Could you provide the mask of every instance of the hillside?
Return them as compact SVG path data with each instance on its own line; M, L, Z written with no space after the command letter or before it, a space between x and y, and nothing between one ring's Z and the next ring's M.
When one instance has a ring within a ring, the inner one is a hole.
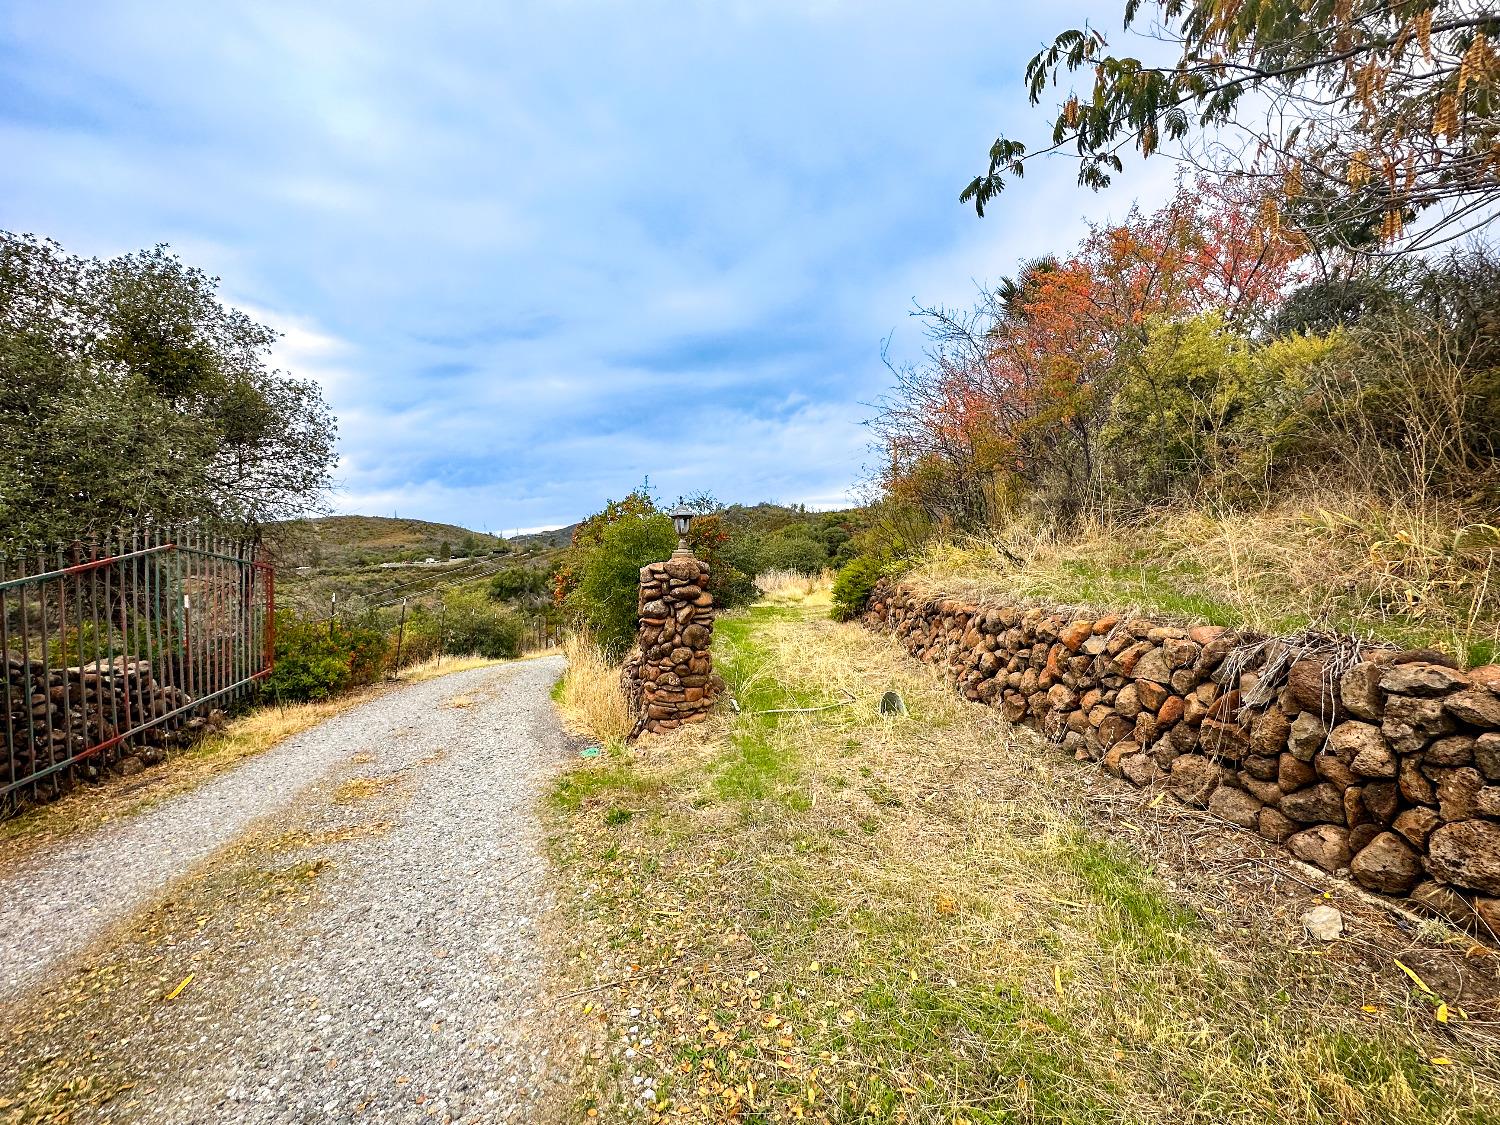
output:
M340 515L278 523L268 529L267 540L281 567L313 566L327 568L371 565L385 562L410 561L454 555L491 554L506 547L506 539L455 525L412 519L356 515Z

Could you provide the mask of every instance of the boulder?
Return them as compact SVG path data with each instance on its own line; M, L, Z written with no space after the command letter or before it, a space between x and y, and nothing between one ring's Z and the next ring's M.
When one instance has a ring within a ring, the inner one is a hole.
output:
M1252 748L1259 754L1276 756L1285 751L1290 733L1291 723L1288 717L1276 707L1257 716L1252 724L1250 740Z
M1250 794L1226 785L1219 785L1213 792L1208 803L1208 812L1243 828L1254 829L1258 827L1261 802Z
M1440 826L1431 835L1428 842L1429 866L1434 875L1450 883L1490 895L1500 895L1500 824L1485 820L1470 819Z
M1486 733L1476 738L1473 750L1474 764L1486 778L1493 781L1500 780L1500 733Z
M1169 689L1162 684L1149 679L1145 680L1138 679L1135 685L1137 697L1142 708L1155 712L1169 696Z
M1311 765L1299 759L1289 751L1281 755L1278 761L1277 781L1281 789L1286 792L1296 791L1314 783L1317 779L1317 773Z
M1279 763L1277 758L1259 755L1249 755L1242 760L1242 767L1246 773L1258 780L1267 783L1273 782L1278 775Z
M1399 807L1399 794L1396 784L1390 781L1369 781L1362 788L1361 799L1370 816L1377 822L1386 826L1392 822Z
M1393 828L1417 848L1424 849L1428 838L1441 822L1437 813L1430 808L1418 806L1404 810L1395 817Z
M1140 787L1146 787L1162 776L1162 770L1150 755L1143 753L1136 753L1120 756L1119 763L1122 774L1134 784Z
M1083 619L1077 619L1064 626L1059 635L1060 642L1071 652L1077 652L1093 632L1093 622Z
M1223 776L1221 768L1214 762L1199 755L1185 754L1172 761L1168 786L1185 803L1201 807L1207 804L1213 792L1219 785Z
M1341 760L1348 762L1353 772L1362 776L1378 778L1395 778L1397 774L1397 759L1378 727L1368 723L1352 720L1337 724L1327 737L1329 746Z
M1343 762L1337 755L1330 753L1322 753L1315 757L1313 765L1318 775L1341 790L1357 783L1359 779L1348 765Z
M1463 674L1441 664L1426 662L1410 662L1397 664L1387 667L1379 680L1379 688L1389 695L1396 694L1410 696L1437 696L1468 685L1468 680Z
M1330 681L1326 661L1310 658L1304 658L1294 662L1289 669L1286 686L1292 698L1306 710L1322 715L1331 714L1336 708L1336 687Z
M1258 818L1258 831L1264 837L1278 843L1284 842L1301 828L1298 824L1287 817L1277 809L1267 806L1260 810Z
M1206 717L1200 725L1199 731L1202 747L1209 753L1237 761L1249 751L1249 735L1238 723L1221 721Z
M1450 767L1470 766L1474 760L1475 738L1464 735L1451 735L1437 740L1427 747L1423 756L1424 764L1431 766Z
M1395 832L1387 831L1379 834L1353 857L1349 864L1351 874L1362 885L1370 889L1393 895L1405 894L1419 882L1423 873L1420 857L1407 841Z
M1454 721L1444 708L1441 700L1421 697L1393 695L1388 699L1382 731L1398 753L1407 754L1421 750L1429 740L1454 731Z
M1446 821L1462 821L1477 814L1476 800L1484 785L1484 778L1472 766L1424 771L1434 783L1440 816Z
M1130 683L1121 688L1114 704L1116 711L1123 716L1133 719L1141 713L1142 707L1136 684Z
M1135 662L1132 671L1133 676L1139 681L1143 680L1165 685L1170 683L1173 670L1161 649L1151 646Z
M1432 805L1438 803L1434 787L1421 771L1419 758L1407 757L1401 760L1398 776L1398 787L1402 797L1413 804Z
M1479 728L1492 730L1500 727L1500 698L1485 688L1472 688L1454 693L1444 698L1444 707L1449 713L1465 723Z
M1157 714L1158 722L1163 726L1171 725L1183 718L1185 711L1185 700L1179 695L1169 695L1160 706Z
M1321 824L1297 833L1286 839L1286 846L1293 855L1330 873L1334 873L1348 867L1351 858L1347 832L1342 828L1327 824Z
M1339 682L1340 699L1348 712L1362 719L1379 721L1383 715L1384 696L1380 688L1380 681L1385 669L1377 663L1366 661L1354 665L1344 673Z
M1306 823L1342 824L1346 818L1342 791L1336 786L1326 781L1283 796L1279 809L1291 819Z
M1279 805L1283 790L1273 781L1267 781L1254 777L1244 770L1236 776L1242 788L1263 804Z
M1289 746L1292 753L1301 761L1311 762L1314 756L1323 746L1328 734L1328 729L1319 716L1311 712L1304 711L1292 722L1289 737Z

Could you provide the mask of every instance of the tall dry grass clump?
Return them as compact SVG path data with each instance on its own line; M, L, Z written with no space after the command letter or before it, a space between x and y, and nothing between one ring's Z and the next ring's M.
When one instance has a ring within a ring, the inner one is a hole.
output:
M562 647L568 668L559 684L557 700L568 728L593 736L603 743L622 744L634 725L634 717L621 684L621 667L610 661L607 654L591 633L580 630L565 635Z
M778 568L765 571L755 577L755 586L761 597L766 600L776 602L803 603L809 602L815 604L821 599L826 599L832 588L834 572L827 568L816 574Z

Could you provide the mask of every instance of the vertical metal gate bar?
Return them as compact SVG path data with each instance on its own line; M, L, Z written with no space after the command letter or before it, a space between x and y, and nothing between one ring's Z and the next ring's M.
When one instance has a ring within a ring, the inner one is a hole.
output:
M72 716L70 675L68 662L67 593L68 578L64 576L57 580L58 593L59 637L59 658L62 665L61 671L64 715L64 739L65 757L71 759L76 752ZM67 566L63 552L59 547L57 558L60 570ZM74 780L70 766L69 782Z
M18 776L16 734L17 718L18 714L13 689L14 676L11 671L11 651L9 621L10 610L6 588L0 587L0 648L3 652L6 663L5 672L5 702L6 706L5 747L8 765L8 784L14 786ZM9 557L0 554L0 583L9 577ZM28 697L25 706L26 714L29 721L30 702Z

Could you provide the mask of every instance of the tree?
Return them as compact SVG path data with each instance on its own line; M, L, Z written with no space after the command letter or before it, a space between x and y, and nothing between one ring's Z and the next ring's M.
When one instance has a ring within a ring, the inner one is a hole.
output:
M77 258L50 241L0 231L0 429L6 436L0 456L0 538L68 537L95 529L203 518L249 527L312 510L331 479L336 426L316 384L270 369L266 359L276 333L218 301L217 280L181 262L163 246L104 262Z
M603 525L589 548L575 562L577 579L567 596L567 605L590 627L599 643L609 651L621 654L630 646L636 631L640 567L667 558L678 542L671 518L659 513L631 512Z
M1021 141L1001 136L990 149L988 168L960 193L981 215L1035 155L1068 152L1079 162L1078 183L1099 190L1124 168L1121 154L1133 150L1146 159L1168 147L1202 167L1240 172L1273 186L1286 198L1276 217L1306 231L1318 244L1350 251L1411 250L1453 238L1483 223L1500 197L1499 107L1500 103L1500 12L1481 0L1126 0L1124 28L1145 27L1150 39L1167 43L1178 58L1162 66L1110 52L1105 35L1087 26L1062 32L1025 68L1030 103L1040 105L1048 90L1082 75L1085 88L1069 88L1053 118L1050 143L1034 153Z
M1249 183L1202 178L1181 184L1171 202L1150 215L1133 210L1121 224L1094 227L1067 260L1047 259L1025 265L1017 279L1003 281L971 310L917 309L931 335L926 363L896 371L897 385L869 423L885 456L880 482L888 494L951 526L972 527L989 523L1019 493L1043 494L1054 517L1065 521L1108 490L1099 440L1116 389L1139 365L1151 325L1214 309L1233 327L1258 327L1268 322L1282 290L1301 276L1295 265L1304 243L1292 232L1255 223L1261 204Z

